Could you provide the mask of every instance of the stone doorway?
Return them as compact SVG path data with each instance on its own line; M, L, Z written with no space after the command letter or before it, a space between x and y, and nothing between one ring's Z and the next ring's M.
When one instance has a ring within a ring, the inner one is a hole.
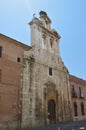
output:
M48 117L50 124L55 123L56 123L56 105L54 100L52 99L51 98L48 102Z

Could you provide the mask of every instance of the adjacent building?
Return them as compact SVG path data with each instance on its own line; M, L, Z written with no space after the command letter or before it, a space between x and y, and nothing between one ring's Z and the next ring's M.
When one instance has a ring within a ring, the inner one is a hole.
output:
M0 35L0 124L1 122L4 127L7 127L8 124L14 127L17 126L18 120L20 120L20 106L21 86L22 84L21 85L22 74L21 76L22 70L22 62L25 49L26 50L28 50L32 48L28 46L17 41L13 39L8 37L1 34Z
M51 20L48 16L46 12L42 11L39 14L39 18L33 16L33 18L29 23L31 31L31 46L26 45L13 39L1 34L0 35L0 128L16 128L23 127L21 128L29 127L33 127L50 124L59 122L86 119L86 100L85 96L86 92L86 81L74 76L70 75L67 68L62 60L60 53L59 44L60 38L61 38L59 34L56 30L51 28Z
M72 102L71 101L72 107L72 116L74 121L79 120L85 120L86 118L86 80L84 80L72 75L70 75L69 78L71 90L71 94Z

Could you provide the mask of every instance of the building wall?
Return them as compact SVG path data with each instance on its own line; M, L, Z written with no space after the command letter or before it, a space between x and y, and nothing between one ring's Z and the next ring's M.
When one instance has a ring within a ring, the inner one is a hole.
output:
M11 125L13 121L16 125L14 126L17 127L16 124L17 121L20 120L19 106L20 102L20 96L21 82L22 74L21 76L22 68L22 61L24 50L28 50L29 48L29 47L25 45L20 45L22 44L18 42L1 34L0 35L0 47L2 47L2 54L0 58L0 123L3 122L1 123L5 122L4 126L9 127L5 125L6 123L7 125L9 124ZM17 58L20 58L20 62L17 61Z
M70 75L70 84L71 90L72 104L72 114L73 120L81 120L86 119L86 80L81 79L75 76ZM74 108L74 104L78 105L77 106L77 114L75 114ZM82 111L81 109L81 103L83 103L84 107ZM81 94L80 92L79 88L80 90L81 88ZM73 90L73 86L74 88L74 93Z

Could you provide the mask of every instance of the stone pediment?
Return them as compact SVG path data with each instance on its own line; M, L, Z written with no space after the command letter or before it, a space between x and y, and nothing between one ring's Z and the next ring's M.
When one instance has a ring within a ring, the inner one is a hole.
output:
M54 86L55 87L56 86L55 83L54 83L50 81L49 81L45 83L45 85L50 86Z

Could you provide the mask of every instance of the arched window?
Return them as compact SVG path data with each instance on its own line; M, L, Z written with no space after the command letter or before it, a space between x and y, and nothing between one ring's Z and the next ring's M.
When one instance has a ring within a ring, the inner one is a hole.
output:
M77 108L77 104L78 103L74 102L74 116L78 116Z
M46 40L46 36L44 34L42 37L42 47L43 49L47 49Z
M54 50L53 40L51 38L50 40L50 51L53 52Z
M79 98L81 98L81 88L79 86L78 90L79 94Z
M71 93L72 97L75 97L75 92L74 85L71 85Z
M83 116L84 114L84 103L82 101L81 106L81 112Z

